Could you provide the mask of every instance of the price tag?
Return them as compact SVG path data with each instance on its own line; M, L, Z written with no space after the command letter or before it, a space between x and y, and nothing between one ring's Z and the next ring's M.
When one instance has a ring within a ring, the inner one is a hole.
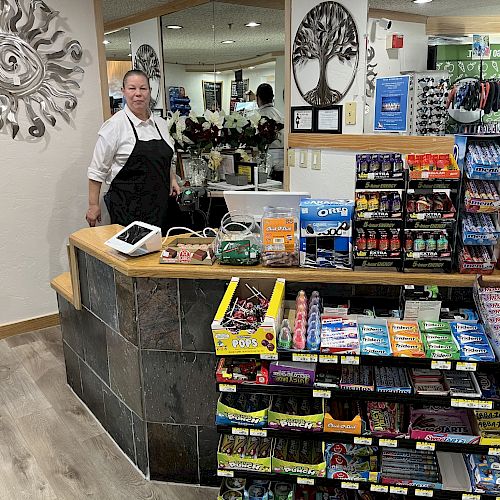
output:
M439 360L432 360L431 364L431 368L433 369L446 370L451 370L452 365L451 361Z
M386 439L382 438L380 439L379 440L379 446L392 447L398 447L398 443L397 440L391 439Z
M384 493L388 493L389 489L388 486L376 484L371 484L370 487L370 491L375 492Z
M228 477L230 478L234 477L234 471L230 470L224 470L218 469L217 474L217 476L222 477Z
M426 497L433 497L434 491L432 490L426 489L422 489L416 488L415 491L415 496Z
M316 354L302 353L293 353L292 356L292 360L298 362L309 362L313 363L318 361L318 355Z
M360 363L360 361L359 356L345 355L347 356L341 356L341 364L346 365L359 365Z
M237 389L235 384L225 384L221 383L223 384L219 384L219 391L222 392L234 393L238 390Z
M462 496L462 500L481 500L481 495L468 493L463 493Z
M334 355L319 355L319 361L320 363L331 364L337 364L338 362L338 356Z
M308 485L314 485L315 481L314 482L314 478L301 477L297 477L297 484Z
M396 486L391 486L390 489L390 493L395 494L403 495L407 495L408 493L408 488Z
M476 371L477 369L477 363L473 362L457 362L456 365L456 369L459 371Z
M260 437L267 437L267 430L263 429L250 429L249 431L249 435L251 436Z
M495 456L500 456L500 448L489 448L488 453L488 455Z
M493 409L493 402L491 401L473 400L463 399L451 398L451 406L460 408L483 409Z
M434 451L436 446L434 442L417 442L416 445L416 449L419 450Z
M233 427L231 430L233 435L248 436L249 434L249 429L245 428L241 428Z
M260 357L261 360L272 360L270 361L278 360L278 354L276 353L270 353L268 354L261 354Z
M341 489L347 489L358 490L359 488L359 483L353 482L348 482L342 481L341 484Z
M313 392L313 397L316 398L323 398L327 399L331 398L331 392L330 390L318 389L314 389Z
M372 445L373 440L369 437L363 437L355 436L353 442L355 443L353 444L364 445L368 445L368 446Z

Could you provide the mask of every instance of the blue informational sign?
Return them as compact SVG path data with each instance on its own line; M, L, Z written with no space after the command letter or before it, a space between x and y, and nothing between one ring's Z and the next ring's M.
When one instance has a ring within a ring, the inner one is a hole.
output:
M410 75L392 77L376 78L375 97L374 131L393 132L407 132L408 100Z

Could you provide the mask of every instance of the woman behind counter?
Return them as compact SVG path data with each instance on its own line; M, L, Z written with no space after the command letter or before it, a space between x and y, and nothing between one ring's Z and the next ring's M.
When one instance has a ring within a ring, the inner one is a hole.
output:
M165 232L168 197L180 194L174 171L170 171L173 152L173 141L168 132L166 121L159 119L157 123L150 110L150 89L148 77L141 70L131 70L124 75L122 91L127 105L104 123L101 127L91 163L88 169L89 187L89 207L86 214L87 223L93 227L102 219L99 198L102 182L110 182L110 187L104 198L111 218L111 223L125 226L136 220L162 227L162 232Z

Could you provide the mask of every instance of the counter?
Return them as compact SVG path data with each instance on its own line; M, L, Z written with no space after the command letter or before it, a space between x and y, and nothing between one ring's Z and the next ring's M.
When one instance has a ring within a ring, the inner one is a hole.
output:
M377 285L375 296L397 295L398 290L384 285L417 284L435 284L447 287L471 287L475 276L452 274L408 274L392 272L358 272L291 268L275 269L258 266L248 267L177 265L160 265L158 253L135 258L123 256L105 246L103 242L120 230L121 225L82 229L70 236L69 254L71 274L62 275L51 281L58 297L68 384L102 424L119 446L146 476L152 479L206 485L218 484L216 454L218 438L214 423L217 396L214 375L216 363L210 325L229 279L234 276L260 278L284 278L292 291L306 283L316 283L323 288L335 289L335 295L348 296L353 285ZM496 274L485 278L485 285L500 282Z

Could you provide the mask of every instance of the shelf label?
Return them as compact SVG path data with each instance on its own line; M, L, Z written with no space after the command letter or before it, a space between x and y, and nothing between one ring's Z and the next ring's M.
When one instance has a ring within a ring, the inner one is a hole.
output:
M269 354L263 353L265 354L260 354L260 359L263 360L268 360L273 361L278 360L278 354L276 353L267 353Z
M234 476L234 471L230 470L224 470L218 469L217 472L217 476L222 477L226 477L233 478Z
M318 389L314 389L313 392L313 397L315 398L319 398L330 399L331 397L331 392L330 390Z
M341 489L347 489L358 490L359 488L359 483L354 482L350 482L342 481L341 484Z
M338 356L334 355L327 355L321 354L323 355L319 355L319 361L320 363L331 364L337 364L338 362Z
M392 447L398 447L398 444L397 440L393 439L386 439L382 438L380 439L379 440L379 446Z
M456 365L456 369L459 371L476 371L477 369L477 363L473 362L457 362Z
M222 392L234 393L238 390L237 389L235 384L226 384L222 383L220 384L219 385L219 391Z
M244 428L232 427L231 431L233 435L248 436L249 434L249 430L248 428Z
M292 356L292 360L296 362L308 362L313 363L318 361L318 355L316 354L302 353L293 353Z
M371 484L370 487L370 491L374 492L383 493L388 493L389 489L388 486L376 484Z
M407 495L408 493L408 488L404 487L395 486L391 486L390 489L390 493L395 494L403 495Z
M434 492L433 490L416 488L415 491L415 496L426 497L433 497Z
M416 450L429 451L434 451L436 446L435 443L436 442L417 442L416 445Z
M368 445L368 446L372 445L373 440L372 439L371 437L367 437L355 436L353 442L358 445Z
M345 355L346 356L341 356L341 364L346 365L359 365L360 363L360 361L359 356Z
M493 402L491 401L474 400L451 398L451 406L460 408L483 409L493 409Z
M481 495L468 493L463 493L462 496L462 500L481 500Z
M314 478L301 477L297 477L297 484L306 485L314 485L315 483Z
M500 456L500 448L489 448L488 453L488 455L495 456Z
M267 437L267 430L263 429L250 429L249 431L249 435L251 436L260 437Z
M451 370L452 365L451 361L439 360L432 360L431 364L431 368L433 369L446 370Z

